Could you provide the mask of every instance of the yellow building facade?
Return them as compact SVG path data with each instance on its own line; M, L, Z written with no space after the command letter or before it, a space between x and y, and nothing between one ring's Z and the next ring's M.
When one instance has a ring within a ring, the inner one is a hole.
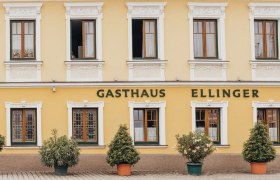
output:
M82 155L79 169L108 169L104 159L108 146L120 124L127 124L135 145L142 155L142 159L136 167L140 170L176 170L184 168L183 160L176 151L176 134L186 134L197 129L205 131L215 142L217 150L206 162L206 169L223 170L248 168L241 157L242 145L249 135L249 131L257 121L264 121L269 127L269 135L279 154L280 135L279 131L280 125L280 82L279 39L280 1L252 0L179 0L129 1L123 0L81 1L77 0L61 1L44 0L20 1L0 1L0 60L2 64L0 71L0 133L6 136L6 145L0 158L8 162L3 168L42 170L38 150L44 140L51 136L51 129L58 129L59 135L73 136L79 141ZM278 159L271 165L275 169L279 167ZM240 166L236 168L230 161L239 162ZM21 163L9 162L15 157Z

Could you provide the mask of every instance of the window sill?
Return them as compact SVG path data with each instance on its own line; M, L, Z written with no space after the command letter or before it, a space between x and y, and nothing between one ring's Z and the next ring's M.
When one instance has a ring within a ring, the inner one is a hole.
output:
M280 64L280 60L270 59L262 59L260 60L252 60L251 59L250 64L254 65L252 64Z
M219 148L229 148L231 146L229 144L225 145L215 144L214 147Z
M104 61L96 60L72 60L70 61L65 61L65 64L67 65L71 65L74 64L72 65L79 64L104 64Z
M163 149L168 148L168 145L135 145L135 148L140 149Z
M81 149L104 149L107 147L104 145L79 145L77 146Z
M280 148L280 144L276 144L278 145L273 145L274 148Z
M220 59L197 59L193 60L189 60L189 62L188 60L189 64L227 64L230 62L228 61L224 61Z
M17 145L19 146L14 145L16 146L5 146L4 149L11 150L15 150L13 149L19 150L30 149L33 150L31 149L39 150L40 147L38 146L26 146L28 145L24 146L24 145L21 146Z
M7 65L14 64L25 64L23 65L27 64L26 65L30 64L34 65L32 64L36 65L40 65L44 62L43 61L31 60L9 60L11 61L7 61L3 62Z
M152 59L135 59L133 60L127 61L127 64L158 64L167 63L167 60Z

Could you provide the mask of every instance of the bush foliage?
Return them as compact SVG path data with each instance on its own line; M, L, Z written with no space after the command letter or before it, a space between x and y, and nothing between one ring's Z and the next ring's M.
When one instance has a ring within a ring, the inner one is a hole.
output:
M41 161L48 167L53 167L54 165L59 166L66 166L70 167L77 164L79 160L80 150L76 141L72 139L68 139L65 135L60 137L57 137L57 130L53 129L55 130L52 130L52 134L53 136L43 142L43 146L41 147L39 152L41 156Z
M5 137L1 135L0 136L0 151L2 151L5 144Z
M209 155L214 152L215 148L210 138L204 133L200 131L194 131L196 132L192 132L187 135L181 135L183 136L176 135L177 143L176 148L178 152L182 154L182 156L188 159L189 163L202 163L203 160Z
M267 126L266 126L262 123L257 123L250 131L250 136L248 140L244 143L244 145L242 153L244 159L248 162L268 162L274 160L276 156L276 152L273 146L273 144L269 138L267 131Z
M111 165L112 166L120 164L129 164L133 165L137 163L140 159L139 153L137 151L133 145L133 142L131 137L127 131L128 129L125 125L121 125L119 128L119 129L114 138L109 145L109 149L107 153L107 157L106 159L107 163Z

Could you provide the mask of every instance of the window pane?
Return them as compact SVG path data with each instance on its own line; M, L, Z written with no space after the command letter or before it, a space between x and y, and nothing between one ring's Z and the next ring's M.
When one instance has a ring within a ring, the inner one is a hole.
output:
M266 22L266 35L267 51L267 58L276 58L276 43L275 40L276 42L275 34L276 36L275 28L276 30L275 25L277 23L273 22Z
M203 38L202 34L194 34L194 56L197 57L203 57L203 42L202 38L203 40L202 36Z
M278 110L274 109L275 110L267 110L267 117L269 132L269 136L272 142L273 141L278 141L278 120L279 122L278 117Z
M200 109L196 110L196 130L204 132L205 130L205 111L203 110L198 110Z
M25 46L24 57L27 58L33 58L34 56L34 43L33 45L34 41L34 36L32 35L25 35L24 38L25 38L24 41L24 48Z
M12 113L12 132L13 134L12 139L13 137L12 142L23 142L22 135L22 126L23 122L22 111L20 110L13 110Z
M95 47L94 49L94 44L95 38L93 33L94 31L93 32L94 27L94 23L92 22L84 22L84 26L85 40L84 38L85 42L84 41L85 49L85 56L86 58L90 57L94 57L95 55L94 51Z
M156 140L157 136L157 132L156 121L148 121L147 128L147 141L156 141L157 139Z
M143 120L144 114L143 116L144 111L142 110L134 110L134 115L137 116L137 119L134 119L134 140L137 141L144 141L144 118Z
M80 110L73 110L73 136L76 140L81 142L82 140L83 142L83 112Z
M209 57L216 57L216 45L215 34L207 34L206 37L206 48L207 52L206 56Z
M262 57L264 56L263 51L263 35L255 35L255 55L258 59L258 57Z
M144 21L145 25L145 33L150 33L150 32L149 23L150 25L149 21Z
M21 35L12 35L12 58L21 58Z
M155 33L155 22L153 21L150 22L150 27L149 32L151 33Z
M86 113L87 127L86 125L87 133L87 141L96 142L97 142L97 110L93 109L88 109L87 111L86 109Z
M218 118L219 114L218 116L219 111L217 110L208 110L208 121L209 125L208 130L208 136L214 141L218 141L218 122L219 120Z
M146 34L146 57L155 57L155 34Z
M26 142L33 142L37 139L35 139L36 135L36 131L35 130L36 126L35 115L35 111L33 110L26 110L25 113L25 117L26 123L25 121L26 127Z

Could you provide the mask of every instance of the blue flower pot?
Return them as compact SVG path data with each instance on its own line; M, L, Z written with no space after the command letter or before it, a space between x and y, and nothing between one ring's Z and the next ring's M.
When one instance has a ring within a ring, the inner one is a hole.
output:
M201 175L202 169L202 163L187 163L187 166L188 174L192 175L196 175L197 176Z
M67 174L68 166L60 166L54 165L55 173L55 175L62 176L68 175Z

